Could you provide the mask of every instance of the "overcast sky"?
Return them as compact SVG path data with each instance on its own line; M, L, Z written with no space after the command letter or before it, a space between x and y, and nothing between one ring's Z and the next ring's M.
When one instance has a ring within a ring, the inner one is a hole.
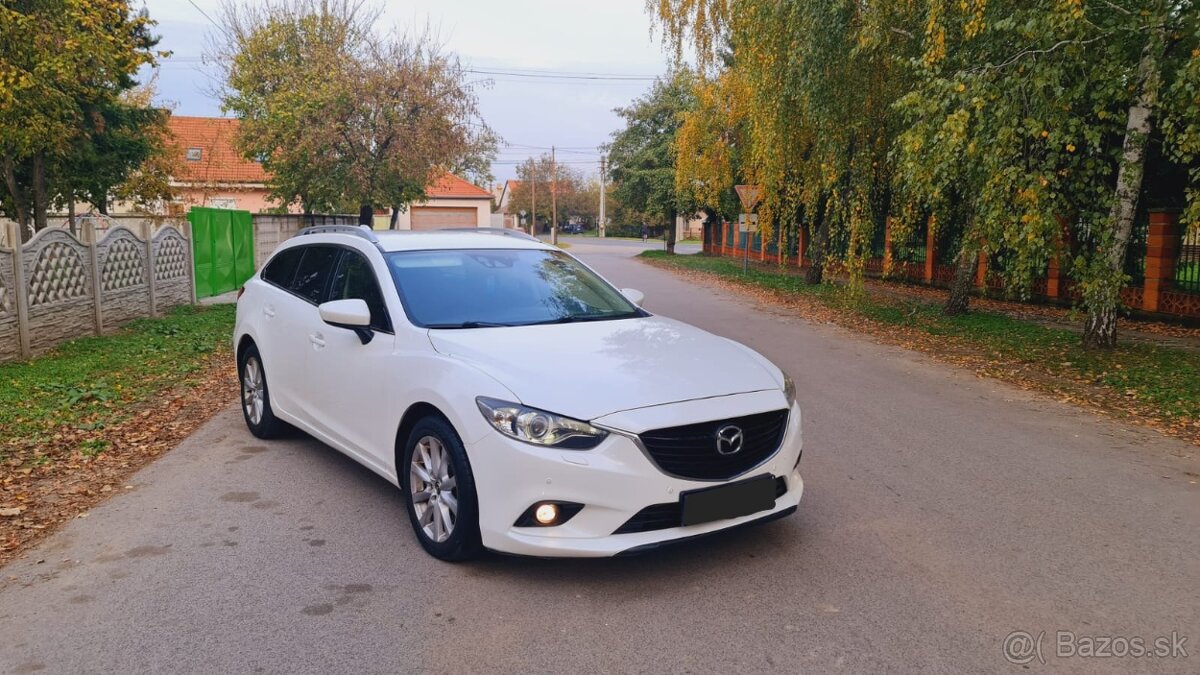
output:
M470 0L378 0L386 6L384 23L402 30L429 24L440 36L447 49L460 55L468 68L543 73L593 73L656 77L666 71L668 60L656 34L652 37L644 0L508 0L501 2ZM526 146L565 148L558 157L589 173L595 173L599 162L595 148L622 125L612 109L626 104L650 88L645 80L585 80L479 74L470 77L492 81L489 87L479 89L482 113L487 123L511 146L502 149L494 169L498 181L513 177L513 163L541 151ZM216 29L205 15L217 19L221 0L165 0L141 0L158 23L159 47L174 53L159 69L158 87L161 100L182 115L220 116L219 102L212 97L208 71L197 59L203 54L206 34Z

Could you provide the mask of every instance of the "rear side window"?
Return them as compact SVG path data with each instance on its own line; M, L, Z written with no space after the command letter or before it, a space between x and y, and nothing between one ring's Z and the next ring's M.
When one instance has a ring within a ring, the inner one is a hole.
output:
M339 248L331 246L308 246L303 249L304 253L294 278L290 286L291 291L311 302L316 303L322 302L340 252Z
M357 252L345 251L331 287L329 300L354 299L363 299L370 310L372 329L391 333L391 325L375 274L368 261Z
M303 255L304 248L298 247L285 250L274 256L264 269L262 276L264 280L286 289L290 287L300 261Z

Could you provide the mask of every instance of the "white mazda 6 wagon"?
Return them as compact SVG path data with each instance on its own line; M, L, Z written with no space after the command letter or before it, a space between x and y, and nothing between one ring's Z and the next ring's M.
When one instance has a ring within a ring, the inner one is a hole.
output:
M401 488L416 538L430 555L450 561L469 558L484 549L535 556L607 556L636 552L725 529L783 517L795 511L801 496L801 416L792 381L768 360L743 345L639 308L643 294L631 289L618 290L570 254L513 231L373 232L363 227L311 227L280 246L240 293L234 338L244 418L252 434L269 439L291 424L344 453Z

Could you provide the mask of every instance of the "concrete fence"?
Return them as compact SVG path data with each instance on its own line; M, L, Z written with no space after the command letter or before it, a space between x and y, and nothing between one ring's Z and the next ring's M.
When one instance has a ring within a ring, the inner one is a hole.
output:
M194 302L194 268L188 228L142 222L136 231L124 226L112 226L98 239L95 226L84 222L78 238L62 227L47 227L20 246L0 246L0 361L28 358L44 352L63 341L90 334L110 332L131 319L155 315L170 307ZM16 224L8 224L5 243L21 241Z

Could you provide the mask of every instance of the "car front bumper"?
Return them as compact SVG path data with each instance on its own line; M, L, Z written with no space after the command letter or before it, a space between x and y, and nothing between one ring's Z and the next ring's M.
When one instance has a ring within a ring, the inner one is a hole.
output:
M664 544L784 516L796 510L804 488L797 466L802 449L800 408L792 404L787 428L780 449L763 463L726 481L698 481L667 475L652 462L635 439L644 430L692 423L783 408L786 404L778 392L760 393L721 398L719 406L683 404L656 407L615 421L634 431L611 433L597 448L587 451L556 450L525 444L493 431L467 447L480 502L480 527L483 544L489 549L512 554L551 557L605 557L648 550ZM726 484L765 474L786 479L786 491L777 496L773 508L740 517L651 531L613 534L644 507L678 501L681 492ZM543 501L576 502L585 507L566 523L551 527L515 527L513 522L533 504Z

